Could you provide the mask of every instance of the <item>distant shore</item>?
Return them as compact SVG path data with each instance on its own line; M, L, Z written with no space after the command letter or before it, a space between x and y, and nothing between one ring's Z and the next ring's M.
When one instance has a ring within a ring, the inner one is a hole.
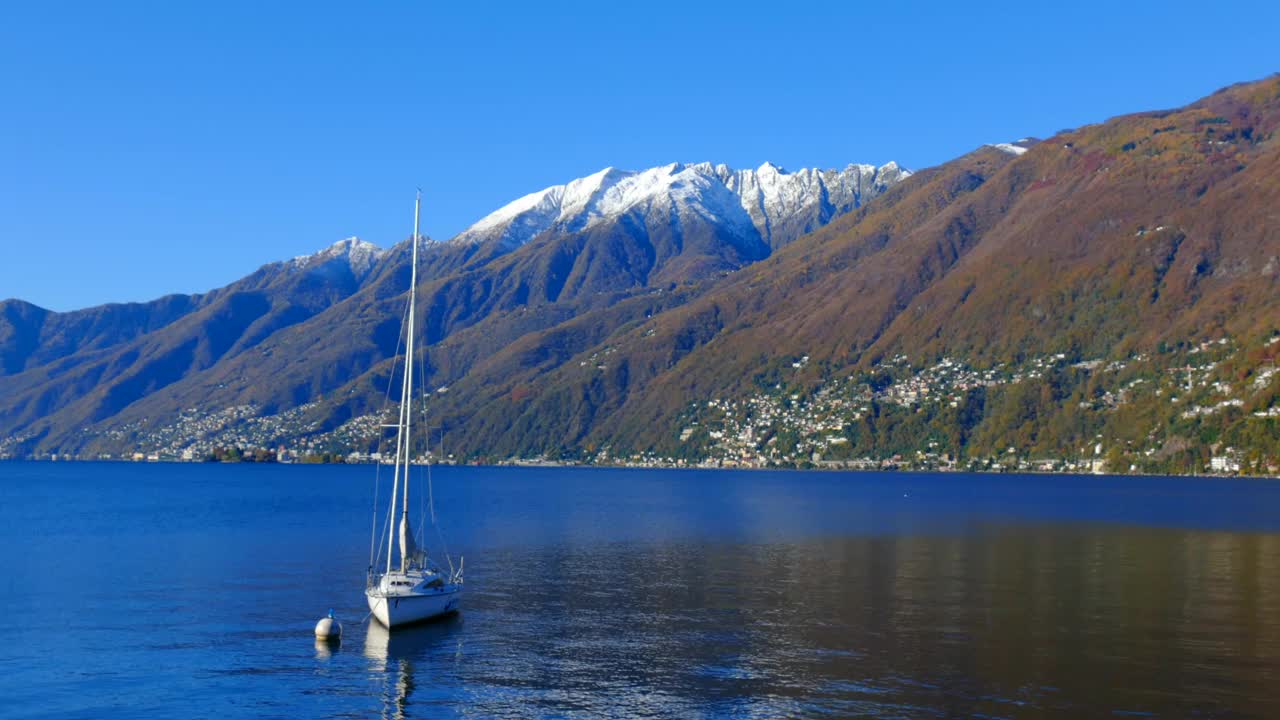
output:
M738 470L747 471L771 471L875 473L958 474L1124 477L1168 477L1191 478L1280 480L1280 475L1212 472L1208 471L1194 474L1176 473L1130 472L1125 473L1093 472L1072 469L1058 470L1003 468L914 467L907 465L876 467L838 467L831 465L794 466L734 465L630 463L588 463L573 461L535 460L508 460L497 462L415 462L414 465L458 466L467 467L593 469L610 468L640 470L685 470L708 471ZM0 463L57 463L164 464L183 465L200 464L255 465L342 465L357 466L390 465L390 463L365 460L298 461L258 460L186 460L171 458L142 459L114 458L10 458L0 458Z

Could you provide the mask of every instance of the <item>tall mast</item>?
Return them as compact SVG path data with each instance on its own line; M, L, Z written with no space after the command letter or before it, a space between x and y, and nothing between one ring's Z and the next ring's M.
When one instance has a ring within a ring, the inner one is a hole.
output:
M399 541L401 556L401 571L406 569L409 543L407 521L409 472L411 453L409 437L412 391L412 369L416 297L416 274L421 194L419 190L415 202L414 232L412 237L411 272L408 319L406 338L405 368L397 428L395 464L388 527L386 572L391 572L395 532L394 513L402 477L404 486Z
M410 533L408 525L409 483L412 455L411 432L412 402L412 379L414 354L416 295L416 274L418 254L421 193L419 189L415 201L414 226L412 239L411 272L408 319L406 342L406 364L401 404L402 412L402 429L404 453L404 486L402 494L402 509L399 535L401 555L401 572L407 569L409 550L411 543Z

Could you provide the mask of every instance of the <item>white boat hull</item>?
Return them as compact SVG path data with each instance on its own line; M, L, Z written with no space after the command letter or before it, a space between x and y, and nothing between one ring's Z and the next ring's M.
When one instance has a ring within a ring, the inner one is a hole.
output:
M385 626L389 628L425 620L458 611L460 602L461 588L456 588L422 594L397 594L385 595L372 591L366 593L369 606L374 617Z

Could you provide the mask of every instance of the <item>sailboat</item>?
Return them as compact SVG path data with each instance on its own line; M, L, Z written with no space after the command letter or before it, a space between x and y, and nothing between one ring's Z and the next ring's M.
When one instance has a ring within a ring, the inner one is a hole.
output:
M412 449L413 364L415 333L415 315L421 196L419 191L415 204L410 285L408 300L404 364L398 420L395 426L395 451L394 470L390 501L385 518L385 567L376 571L378 542L377 521L377 492L375 484L374 528L371 534L370 562L365 591L371 614L388 629L458 611L463 587L462 563L455 569L449 559L449 570L445 571L429 558L409 520ZM430 475L427 467L428 498L430 502ZM397 547L399 552L397 564L394 551ZM434 506L430 515L434 526Z

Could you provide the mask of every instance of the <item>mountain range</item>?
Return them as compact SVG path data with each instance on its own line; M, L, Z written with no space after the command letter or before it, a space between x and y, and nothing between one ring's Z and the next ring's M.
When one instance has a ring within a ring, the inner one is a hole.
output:
M449 455L494 460L513 457L796 465L818 461L1006 465L1011 461L1123 470L1186 471L1213 466L1265 472L1280 465L1277 354L1280 349L1280 145L1280 77L1225 88L1184 108L1136 113L1036 140L984 146L942 165L910 173L893 164L788 173L768 164L747 172L704 163L627 172L611 169L513 201L448 241L429 243L419 272L427 341L421 358L432 395L427 408ZM407 242L385 251L350 239L313 256L271 265L214 292L56 314L13 299L0 307L0 455L175 453L213 443L374 450L387 385L393 373L407 272Z
M0 436L8 435L8 452L122 449L135 444L139 429L175 420L185 408L218 409L250 404L268 415L343 389L396 354L401 299L408 283L408 242L386 251L352 237L312 255L267 265L229 286L201 295L173 295L148 303L113 304L67 313L54 313L14 299L0 303L0 389L8 400L0 408ZM486 217L450 241L428 243L419 275L427 285L428 342L466 348L441 380L451 381L465 372L466 358L488 356L504 345L625 298L726 273L756 261L805 232L855 208L911 174L891 163L880 168L852 165L841 171L784 171L770 164L745 172L703 163L629 172L611 169L522 198Z

